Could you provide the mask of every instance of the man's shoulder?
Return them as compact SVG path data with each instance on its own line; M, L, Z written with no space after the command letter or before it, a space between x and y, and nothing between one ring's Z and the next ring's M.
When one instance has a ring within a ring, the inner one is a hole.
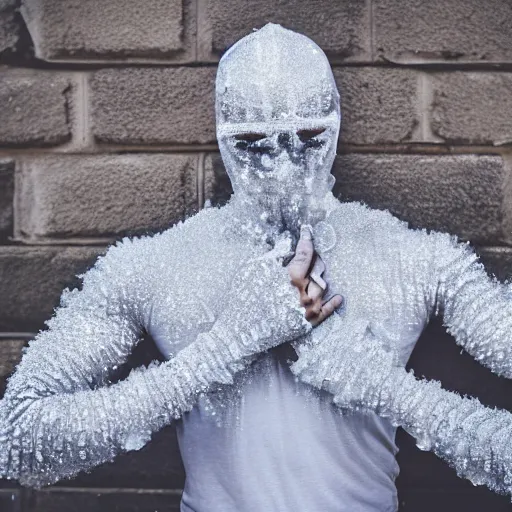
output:
M338 201L338 203L331 213L331 218L341 225L351 226L356 229L363 229L374 228L378 230L385 228L401 231L406 230L410 231L414 230L408 224L408 222L401 219L388 210L374 208L362 202L344 202Z
M406 221L398 217L388 210L373 208L361 202L340 202L330 216L331 222L342 238L350 238L353 242L358 240L364 245L372 245L376 244L380 246L398 250L414 248L420 250L431 244L433 233L425 228L412 226ZM438 233L442 236L451 236L446 234Z
M143 267L156 261L164 255L167 259L180 245L199 244L207 238L215 236L215 232L220 230L225 216L222 208L206 208L189 217L174 224L163 231L136 236L126 236L112 244L98 260L99 263L116 262L130 263L134 266L139 265Z

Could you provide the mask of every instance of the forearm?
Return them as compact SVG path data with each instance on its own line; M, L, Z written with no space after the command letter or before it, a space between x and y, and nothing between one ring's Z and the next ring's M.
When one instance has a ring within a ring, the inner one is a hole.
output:
M442 234L436 234L435 255L437 308L442 309L444 321L448 331L464 349L483 365L499 375L512 379L512 288L489 277L474 251L467 245L457 244L454 239Z
M237 283L230 291L227 305L210 331L203 334L168 362L133 371L123 382L107 386L112 370L125 362L148 322L151 310L151 290L140 269L134 269L131 263L143 261L140 254L120 253L114 265L108 260L87 273L82 291L73 292L49 323L49 329L32 341L8 383L6 393L0 405L0 476L19 479L21 483L37 487L54 482L113 459L120 452L142 447L150 439L151 434L192 408L200 394L209 391L212 384L232 384L234 375L262 351L305 334L311 328L298 304L296 290L289 284L289 277L276 252L252 261L241 269ZM131 286L123 286L126 277Z
M30 390L11 388L11 395L25 396L23 400L14 401L4 400L0 403L1 432L0 465L4 477L18 479L24 485L39 487L53 483L63 478L70 478L79 473L111 460L121 452L142 448L150 439L152 434L167 425L193 407L199 395L207 391L213 383L229 384L236 372L244 367L247 361L240 352L232 349L228 343L220 346L211 334L205 333L171 360L162 364L134 370L126 380L109 386L30 399Z
M333 395L333 402L341 408L356 411L372 411L388 419L393 425L402 427L415 438L419 447L424 450L431 450L453 467L461 477L467 478L475 484L485 484L496 492L512 494L512 414L506 411L486 408L477 399L463 398L455 393L443 390L439 382L416 379L413 373L400 366L393 351L385 349L371 332L353 329L354 335L340 337L339 331L333 330L313 348L303 350L297 362L292 364L291 369L302 381L329 392Z
M508 411L488 408L482 405L477 399L462 397L456 393L444 390L438 381L417 380L413 374L395 366L372 401L362 405L389 419L395 426L400 426L414 437L419 448L432 451L454 468L459 476L467 479L476 485L485 485L495 492L512 495L512 446L510 442L512 435L512 416Z

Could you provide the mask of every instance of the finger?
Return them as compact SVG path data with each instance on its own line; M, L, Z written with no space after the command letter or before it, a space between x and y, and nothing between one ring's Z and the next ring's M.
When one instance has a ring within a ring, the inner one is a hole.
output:
M300 298L300 302L301 306L305 306L306 307L310 306L313 302L313 300L308 294L306 290L307 286L299 286Z
M319 324L331 315L337 308L341 306L343 299L340 295L335 295L328 301L322 306L320 312L316 318L312 319L311 323L315 326Z
M313 300L311 301L316 301L320 299L324 294L324 289L318 284L314 281L310 280L306 290L307 291L307 295Z
M307 225L302 225L301 230L300 237L296 248L295 255L288 265L288 269L291 281L293 285L298 287L304 285L306 276L310 267L314 252L311 228Z
M311 306L306 307L306 311L305 316L307 320L317 320L317 319L321 313L322 309L322 304L320 300L317 300L317 301L310 305Z
M327 287L327 283L325 281L322 276L326 269L326 266L319 254L315 253L315 257L313 266L309 274L310 278L318 284L324 291Z

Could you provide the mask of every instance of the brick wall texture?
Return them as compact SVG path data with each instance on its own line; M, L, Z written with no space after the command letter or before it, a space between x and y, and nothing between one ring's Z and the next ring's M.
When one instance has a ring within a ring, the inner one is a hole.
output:
M0 393L25 344L51 315L63 288L77 284L79 275L118 237L159 231L202 208L207 199L217 204L229 197L230 187L216 145L214 119L214 81L218 59L234 41L270 20L306 34L323 47L331 61L342 98L343 126L334 171L337 181L335 192L342 200L363 201L375 208L387 208L413 226L449 231L475 244L490 272L504 279L512 276L512 3L508 0L266 0L134 0L0 0ZM113 511L177 511L184 477L173 427L160 431L150 444L88 474L40 491L25 488L0 480L0 510L7 512ZM410 437L399 431L401 475L398 480L401 511L509 510L509 500L457 478L453 471L430 454L418 451ZM493 376L457 348L440 323L432 323L422 337L409 363L419 375L441 379L447 388L478 396L484 403L512 410L512 383ZM156 358L155 346L149 338L139 345L125 371Z

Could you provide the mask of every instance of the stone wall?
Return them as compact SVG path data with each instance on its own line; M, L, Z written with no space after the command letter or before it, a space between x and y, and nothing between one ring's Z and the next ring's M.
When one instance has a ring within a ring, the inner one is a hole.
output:
M112 241L122 236L158 231L201 208L206 200L219 201L230 193L215 141L213 96L216 65L225 48L252 29L272 21L307 34L325 49L331 59L342 97L343 126L335 170L337 195L344 200L362 200L376 208L387 208L413 225L449 231L475 243L489 269L503 279L512 274L512 5L508 0L258 0L31 0L1 0L0 13L0 377L4 380L20 357L23 346L51 314L63 288L77 284L77 278ZM78 478L37 492L0 480L0 510L8 512L113 511L177 511L184 476L172 427L161 431L148 446ZM398 481L401 507L404 511L459 510L509 510L509 500L461 480L431 454L418 452L409 436L399 432L401 475ZM512 384L490 374L458 349L438 322L426 330L410 362L418 374L442 379L447 388L478 396L484 403L512 409ZM150 338L142 344L128 366L147 363L156 355Z

